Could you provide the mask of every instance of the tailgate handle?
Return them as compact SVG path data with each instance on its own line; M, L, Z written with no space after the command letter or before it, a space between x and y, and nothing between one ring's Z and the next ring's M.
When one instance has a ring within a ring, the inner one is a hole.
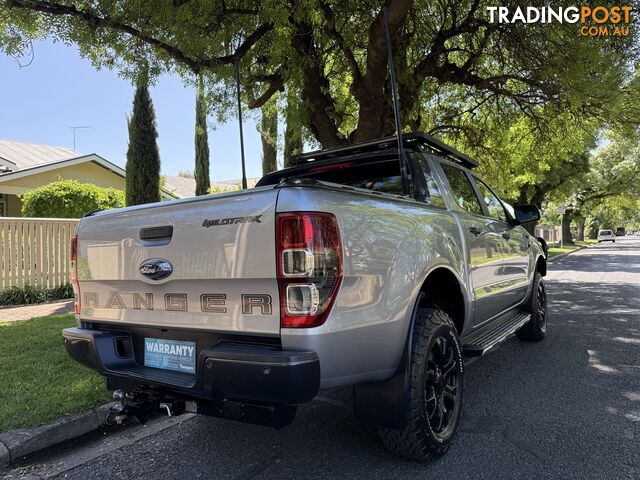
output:
M155 227L144 228L140 230L140 240L169 240L172 238L173 230L173 226L161 226Z

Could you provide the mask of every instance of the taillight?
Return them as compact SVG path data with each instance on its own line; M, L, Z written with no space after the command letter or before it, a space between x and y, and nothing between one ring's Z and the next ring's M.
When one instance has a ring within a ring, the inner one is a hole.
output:
M336 217L330 213L310 212L277 213L277 259L281 306L281 327L286 328L302 328L315 327L323 324L331 309L342 280L342 248L338 223Z
M74 308L76 315L80 315L80 293L77 270L78 239L77 234L74 234L71 240L70 249L70 263L71 261L70 278L73 289L75 301L74 302Z

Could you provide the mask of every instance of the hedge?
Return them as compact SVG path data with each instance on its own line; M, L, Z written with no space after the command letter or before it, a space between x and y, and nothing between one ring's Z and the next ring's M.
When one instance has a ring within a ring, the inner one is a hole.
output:
M32 189L21 196L23 216L28 217L61 218L79 218L91 211L125 207L124 192L113 188L104 188L93 184L81 183L75 180L60 180L55 182Z

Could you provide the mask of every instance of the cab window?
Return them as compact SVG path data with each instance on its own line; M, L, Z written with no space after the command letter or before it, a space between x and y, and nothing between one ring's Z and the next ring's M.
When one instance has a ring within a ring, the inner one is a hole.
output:
M428 161L421 152L412 152L411 155L414 165L416 165L416 173L421 196L425 198L429 205L440 208L446 208L446 205L439 188Z
M483 181L476 178L475 181L480 194L481 199L485 205L489 217L504 222L507 220L504 208L500 201Z
M483 214L480 204L473 188L465 172L460 169L448 164L442 163L441 166L448 180L456 202L460 208L468 212L480 215Z

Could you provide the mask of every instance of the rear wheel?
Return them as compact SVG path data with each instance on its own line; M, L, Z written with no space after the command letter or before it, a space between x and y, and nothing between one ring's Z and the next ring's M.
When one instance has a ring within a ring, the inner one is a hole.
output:
M438 309L419 309L413 330L409 392L410 397L407 414L408 424L402 429L380 429L379 434L386 447L400 455L423 461L440 456L446 452L458 429L462 403L464 376L462 350L454 323L448 314Z
M539 272L536 272L530 296L523 309L527 313L531 314L530 320L516 332L517 336L522 340L529 341L540 341L546 336L547 326L547 303L546 292L543 277Z

